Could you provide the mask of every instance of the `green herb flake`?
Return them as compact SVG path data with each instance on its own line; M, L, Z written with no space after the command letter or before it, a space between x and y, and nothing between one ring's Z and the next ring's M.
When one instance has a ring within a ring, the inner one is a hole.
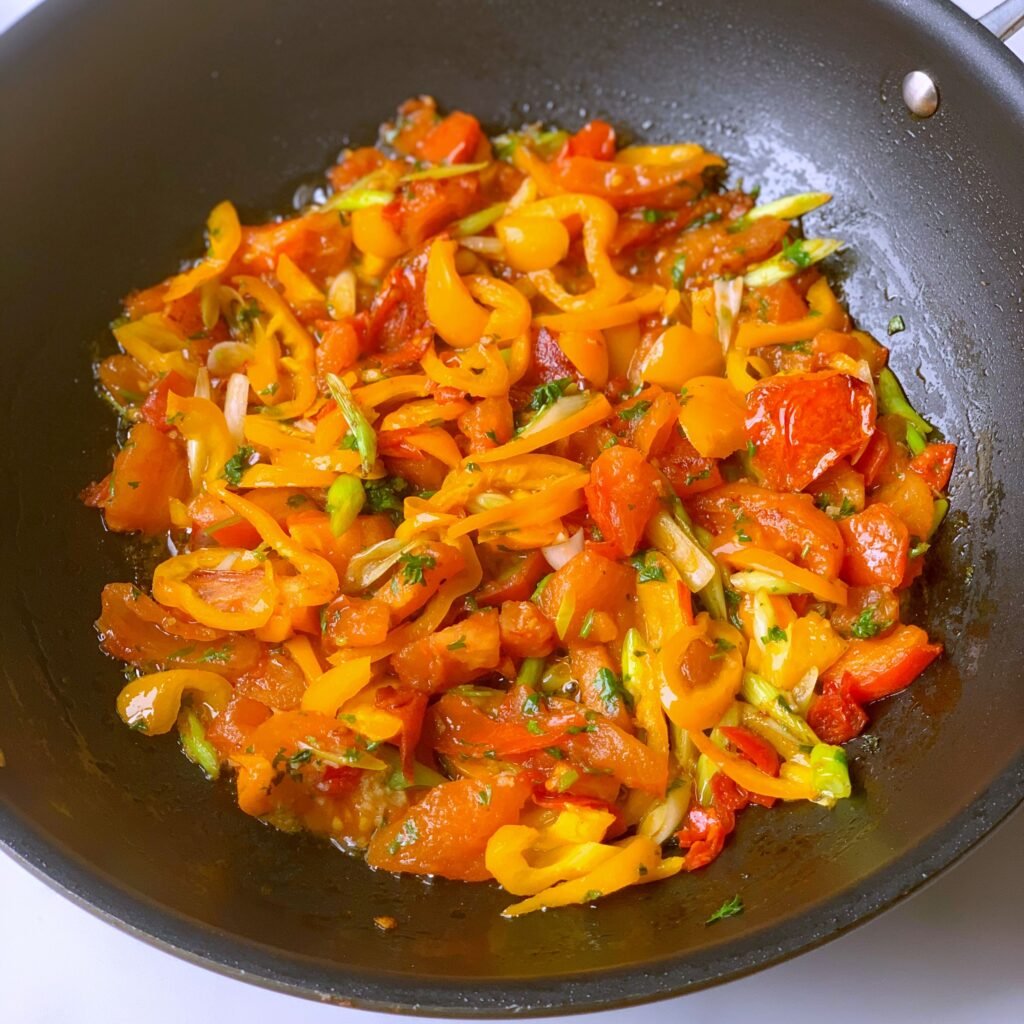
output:
M620 704L630 707L632 703L632 697L625 689L621 680L610 668L603 667L597 671L595 680L598 692L607 713L616 714Z
M399 565L403 581L408 584L426 586L425 572L436 567L436 559L431 555L418 555L406 553L399 558Z
M222 475L232 486L239 486L244 473L250 464L250 460L255 453L251 446L242 446L225 463Z
M787 633L783 628L777 625L773 625L761 638L762 644L777 643L785 642L787 639Z
M593 608L587 611L580 628L579 633L580 638L586 640L589 636L592 630L594 623L594 618L595 614Z
M651 406L651 402L646 400L640 400L628 408L619 411L617 415L621 419L625 421L632 421L643 417L649 410Z
M891 621L880 621L877 617L877 605L871 605L863 610L854 621L850 631L856 639L869 639L889 628Z
M533 390L527 408L538 412L542 411L559 399L573 383L572 378L564 377L542 384Z
M602 891L594 889L595 890L588 890L584 897L584 902L591 902L602 897Z
M802 269L811 265L813 261L812 255L807 251L804 239L797 239L784 245L781 254L784 259L797 267Z
M887 333L890 337L906 330L906 325L903 317L897 314L890 318L887 327Z
M491 802L492 792L492 787L488 785L479 790L476 795L477 802L482 806L489 806Z
M464 649L466 648L465 636L461 636L459 639L447 645L447 650L452 651Z
M730 899L725 901L719 908L710 915L705 922L706 925L710 925L718 921L741 914L744 909L743 902L740 896L736 895Z

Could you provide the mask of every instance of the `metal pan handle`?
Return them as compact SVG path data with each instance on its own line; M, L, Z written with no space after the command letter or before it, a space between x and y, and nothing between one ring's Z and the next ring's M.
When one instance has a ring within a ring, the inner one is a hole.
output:
M1024 0L1005 0L979 19L979 23L986 28L1004 42L1024 26Z

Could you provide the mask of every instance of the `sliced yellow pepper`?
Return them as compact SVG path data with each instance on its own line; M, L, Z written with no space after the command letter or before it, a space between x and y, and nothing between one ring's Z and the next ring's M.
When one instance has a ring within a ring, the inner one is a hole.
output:
M552 314L544 314L534 318L534 323L538 326L557 331L578 330L603 330L634 323L643 316L650 314L659 308L665 295L665 289L653 285L648 291L636 298L598 309Z
M747 351L768 345L792 343L813 338L819 331L827 329L838 330L846 323L846 315L826 280L823 276L810 287L807 296L810 313L800 319L778 324L773 324L750 321L739 325L736 337L736 347Z
M208 256L196 266L172 279L164 296L165 302L172 302L189 294L196 288L219 277L224 271L240 246L242 237L241 226L234 206L229 201L223 201L212 210L207 221L207 230L209 241Z
M725 750L699 730L691 730L688 735L696 748L732 780L750 792L765 796L787 800L814 799L816 793L813 787L807 783L772 777L762 772L748 761Z
M124 351L152 373L161 376L173 371L191 381L196 381L198 367L196 363L186 358L183 351L187 346L187 341L161 314L153 313L113 329L114 336Z
M122 689L117 699L118 714L126 724L150 735L167 733L176 722L184 693L188 692L197 696L212 713L216 714L226 706L232 694L231 684L222 676L214 672L195 669L177 669L144 675L132 681Z
M532 314L529 301L515 286L496 278L480 275L471 275L462 279L471 296L483 305L491 308L483 333L483 338L486 342L501 344L510 342L529 330Z
M833 581L811 571L797 566L771 551L748 545L734 551L721 551L718 556L724 561L742 569L758 569L791 583L799 589L810 593L823 601L844 605L847 601L847 585L839 580Z
M197 462L197 472L205 482L208 488L222 480L226 463L235 453L236 447L229 432L223 412L214 402L207 398L183 397L170 390L167 396L167 418L186 440L196 443L202 456Z
M428 258L424 289L426 309L433 327L450 346L462 348L478 345L484 336L488 319L487 311L475 301L456 270L455 255L458 245L455 241L442 238L432 242Z
M275 274L282 286L285 299L294 308L312 304L326 305L326 299L323 293L314 283L294 262L287 254L283 253L278 258Z
M367 657L356 657L319 675L307 688L303 694L301 702L302 710L318 712L331 717L336 715L340 707L357 694L369 683L371 674L371 659Z
M615 847L596 842L581 842L565 844L542 855L533 854L532 863L528 856L541 834L537 829L519 825L507 825L498 829L486 844L485 865L501 886L513 895L530 896L547 889L557 883L587 875L618 852Z
M457 353L450 356L451 362L446 363L441 360L431 346L421 359L421 364L428 377L439 385L452 387L478 397L498 397L506 394L509 384L509 370L496 345L476 345L462 348Z

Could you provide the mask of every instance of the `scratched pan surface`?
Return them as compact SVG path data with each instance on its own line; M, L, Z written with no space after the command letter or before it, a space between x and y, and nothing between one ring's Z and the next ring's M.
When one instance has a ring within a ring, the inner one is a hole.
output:
M1024 793L1020 525L1024 423L1021 224L1024 220L1024 73L1004 49L946 2L735 0L713 16L705 3L402 2L372 5L323 0L301 4L51 0L0 41L0 118L3 176L0 429L2 467L0 709L0 838L17 857L70 895L139 935L196 961L291 992L381 1009L469 1016L580 1010L673 994L735 976L812 946L882 909L932 876L1004 817ZM283 206L297 183L314 178L347 141L364 142L401 99L424 91L478 114L492 127L542 118L572 126L595 114L646 140L697 139L731 158L734 175L763 183L767 197L807 187L831 189L837 199L808 226L851 243L838 262L852 313L877 335L898 311L910 328L893 340L893 361L916 403L962 445L952 489L953 505L915 611L951 652L906 694L877 708L871 736L851 745L855 796L830 812L811 805L749 811L724 855L708 870L579 909L503 922L496 888L377 875L323 843L276 833L235 810L228 785L206 785L169 739L149 741L119 726L112 710L120 671L97 651L91 628L102 584L141 572L139 558L74 499L78 489L104 472L114 424L91 390L89 361L121 294L163 277L196 248L207 209L229 196L250 219ZM915 123L898 100L902 74L918 66L935 74L943 94L938 115ZM746 913L709 931L701 925L710 910L742 890ZM372 926L373 915L392 914L400 925L386 936Z

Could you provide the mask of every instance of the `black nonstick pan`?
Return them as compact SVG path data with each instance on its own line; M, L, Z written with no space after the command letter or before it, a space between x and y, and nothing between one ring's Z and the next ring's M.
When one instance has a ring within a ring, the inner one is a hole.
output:
M995 826L1024 797L1024 546L1021 542L1024 443L1024 68L990 33L943 0L764 0L632 2L350 2L50 0L0 39L0 290L0 636L0 842L33 871L109 920L190 960L290 992L376 1009L461 1016L552 1013L603 1007L680 993L739 975L821 943L914 891ZM830 812L811 804L749 814L724 854L710 869L584 907L503 921L498 889L377 874L323 842L280 834L236 811L228 785L207 785L169 741L144 741L115 721L119 669L99 652L92 629L102 584L141 571L131 543L103 533L98 516L75 501L78 490L104 472L114 424L90 386L90 362L123 293L161 278L198 246L206 211L228 196L250 220L281 208L349 142L365 142L401 99L423 92L478 114L492 127L540 119L572 126L601 115L637 139L696 139L730 158L733 175L761 183L767 198L811 187L836 193L814 229L850 243L838 262L850 311L876 335L899 312L909 328L893 340L893 363L915 400L961 447L952 487L953 507L914 613L950 652L907 692L878 706L870 736L850 745L855 797ZM916 69L937 86L938 110L926 119L908 111L901 84ZM740 891L746 913L706 929L707 914ZM395 916L394 931L375 929L374 915Z

